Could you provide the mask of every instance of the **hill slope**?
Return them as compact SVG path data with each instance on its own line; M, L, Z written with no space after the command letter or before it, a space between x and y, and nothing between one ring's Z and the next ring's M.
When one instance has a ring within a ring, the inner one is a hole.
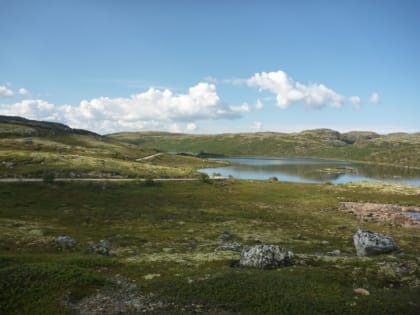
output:
M196 135L146 132L147 133L120 133L109 135L109 137L138 145L144 148L151 148L168 151L197 153L202 152L224 155L236 156L251 155L279 157L315 157L390 164L408 167L420 167L420 133L412 134L401 133L397 134L381 135L371 132L355 132L341 133L328 129L307 130L299 133L275 133L271 132L207 135Z
M156 154L158 151L151 149L144 149L137 146L99 135L90 131L74 129L62 124L36 121L17 117L0 116L0 177L41 177L47 174L62 177L186 177L197 176L194 168L215 163L191 157L176 156L165 154L157 155L153 158L141 161L139 159Z

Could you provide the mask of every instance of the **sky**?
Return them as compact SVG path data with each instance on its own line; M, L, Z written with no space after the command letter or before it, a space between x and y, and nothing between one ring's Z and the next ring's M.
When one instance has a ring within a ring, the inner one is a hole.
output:
M71 0L52 1L42 0L0 0L0 114L60 122L75 128L87 129L103 134L124 131L156 130L192 133L252 132L261 131L294 132L308 129L328 128L340 131L367 130L383 133L420 132L420 1L357 0L341 1L198 0L154 1Z

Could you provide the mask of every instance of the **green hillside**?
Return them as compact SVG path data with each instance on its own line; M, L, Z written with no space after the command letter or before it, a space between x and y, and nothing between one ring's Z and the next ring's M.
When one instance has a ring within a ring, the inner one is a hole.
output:
M153 158L142 161L136 160L158 153L153 149L146 149L103 136L84 130L74 129L62 124L29 120L17 117L0 116L0 177L42 177L46 175L58 177L186 177L198 176L194 168L216 163L192 157L176 156L165 154L159 155Z
M382 135L371 132L355 132L341 133L328 129L307 130L299 133L276 133L272 132L204 135L196 135L146 132L132 133L120 133L109 135L112 139L116 139L136 144L145 149L156 149L168 151L199 153L203 152L223 155L236 156L249 155L279 157L314 157L380 163L419 168L420 164L420 133L412 134L400 133L396 134Z

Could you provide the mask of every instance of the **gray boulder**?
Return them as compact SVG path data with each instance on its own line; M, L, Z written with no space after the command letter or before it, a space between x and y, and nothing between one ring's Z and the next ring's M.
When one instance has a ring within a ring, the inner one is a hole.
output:
M362 229L358 229L353 237L354 243L356 250L358 256L366 256L382 254L393 252L399 250L395 240L391 237L381 234Z
M76 245L77 244L76 240L66 235L62 235L55 238L55 242L61 247L67 249L73 249Z
M242 250L242 246L240 243L236 242L227 242L229 243L224 243L218 246L215 250L218 251L225 251L227 250L240 252Z
M275 245L256 245L252 246L245 246L241 252L241 256L239 264L243 267L266 268L276 268L289 265L291 264L294 256L292 252L282 247Z
M93 243L89 244L89 248L88 248L91 253L107 256L110 256L114 254L111 251L112 245L110 241L106 240L102 240L97 243Z
M220 234L218 238L221 240L225 240L224 241L234 238L235 235L230 233L231 232L225 231L224 232Z

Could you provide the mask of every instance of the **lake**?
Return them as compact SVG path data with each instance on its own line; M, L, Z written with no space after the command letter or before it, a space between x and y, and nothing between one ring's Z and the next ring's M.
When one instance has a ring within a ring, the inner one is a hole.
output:
M248 179L265 180L271 177L276 177L280 181L284 181L310 183L326 183L328 182L336 184L341 183L366 181L371 182L382 182L401 183L420 186L420 170L380 165L362 164L345 161L337 161L307 158L265 158L253 157L249 158L239 157L231 158L218 158L217 160L229 161L232 165L224 167L210 168L205 168L198 170L209 175L219 174L222 176L232 176L239 179Z

